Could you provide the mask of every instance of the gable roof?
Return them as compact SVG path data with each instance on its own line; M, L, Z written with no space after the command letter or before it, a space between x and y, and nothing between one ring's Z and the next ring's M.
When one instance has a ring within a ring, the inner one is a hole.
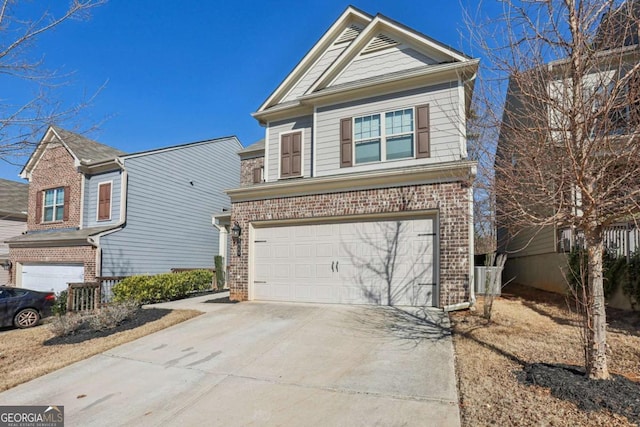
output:
M340 16L307 53L287 76L284 81L280 84L264 102L257 111L262 111L271 106L279 103L294 85L305 73L312 64L319 59L326 50L354 21L366 25L371 21L372 16L352 6L348 6Z
M10 180L0 179L0 220L4 217L25 218L27 217L28 199L28 184Z
M479 61L451 47L380 14L374 17L350 6L345 11L253 115L257 119L264 121L265 116L273 118L284 111L297 109L310 111L311 100L323 95L322 91L330 87L336 87L336 80L358 58L394 47L408 55L415 54L411 68L403 71L412 75L413 80L407 84L415 82L416 70L420 70L420 77L427 78L430 72L437 73L447 72L474 75ZM374 87L387 74L357 81L360 86ZM402 77L388 72L390 81L402 82ZM446 63L448 67L437 67Z
M65 130L56 126L50 126L40 142L26 163L20 174L21 178L28 178L41 157L50 143L59 143L64 146L74 159L76 166L85 165L90 165L114 159L117 157L126 154L122 151L114 148L97 142L79 134Z

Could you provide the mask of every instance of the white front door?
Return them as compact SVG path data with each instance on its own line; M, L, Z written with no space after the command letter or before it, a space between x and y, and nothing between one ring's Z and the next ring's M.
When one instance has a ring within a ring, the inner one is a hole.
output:
M58 293L67 289L68 283L78 283L84 281L84 266L76 264L23 264L22 269L22 277L21 286L24 288L42 291L52 291Z
M254 266L252 289L252 299L281 301L426 306L434 305L436 291L435 218L418 219L393 221L349 222L330 224L318 224L260 228L255 228L252 257Z

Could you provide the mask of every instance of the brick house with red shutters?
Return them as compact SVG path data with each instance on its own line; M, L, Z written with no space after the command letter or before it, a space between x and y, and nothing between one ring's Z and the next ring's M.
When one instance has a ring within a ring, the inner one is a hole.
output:
M253 115L265 129L265 139L238 152L242 163L241 186L228 191L232 204L231 213L220 215L236 229L228 277L232 299L423 306L451 309L466 307L473 301L473 236L472 183L477 165L468 159L466 144L466 121L479 61L382 15L373 16L349 6Z
M211 225L211 214L230 204L223 190L238 184L240 164L236 154L241 145L235 137L226 137L129 154L57 127L50 127L24 167L21 176L29 181L27 231L21 235L7 240L11 265L11 283L25 288L60 291L66 289L68 282L92 281L98 276L125 276L136 274L168 272L172 268L213 268L213 258L219 251L219 230Z

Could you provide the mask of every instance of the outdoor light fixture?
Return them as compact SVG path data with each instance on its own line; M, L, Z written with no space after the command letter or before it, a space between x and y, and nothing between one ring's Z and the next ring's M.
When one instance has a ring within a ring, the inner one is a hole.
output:
M237 246L237 256L241 256L241 239L242 229L238 223L237 221L236 221L231 229L231 236L233 241Z
M2 264L3 269L7 271L11 269L12 264L10 260L5 260Z

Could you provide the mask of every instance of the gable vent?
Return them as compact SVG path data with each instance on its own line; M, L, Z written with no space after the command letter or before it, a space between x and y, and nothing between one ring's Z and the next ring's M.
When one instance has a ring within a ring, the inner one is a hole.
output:
M339 44L345 42L350 41L354 39L359 35L363 28L363 27L356 24L352 24L346 28L334 44Z
M384 49L392 47L399 44L399 42L388 36L384 34L380 33L375 37L372 40L363 51L362 53L367 53Z

